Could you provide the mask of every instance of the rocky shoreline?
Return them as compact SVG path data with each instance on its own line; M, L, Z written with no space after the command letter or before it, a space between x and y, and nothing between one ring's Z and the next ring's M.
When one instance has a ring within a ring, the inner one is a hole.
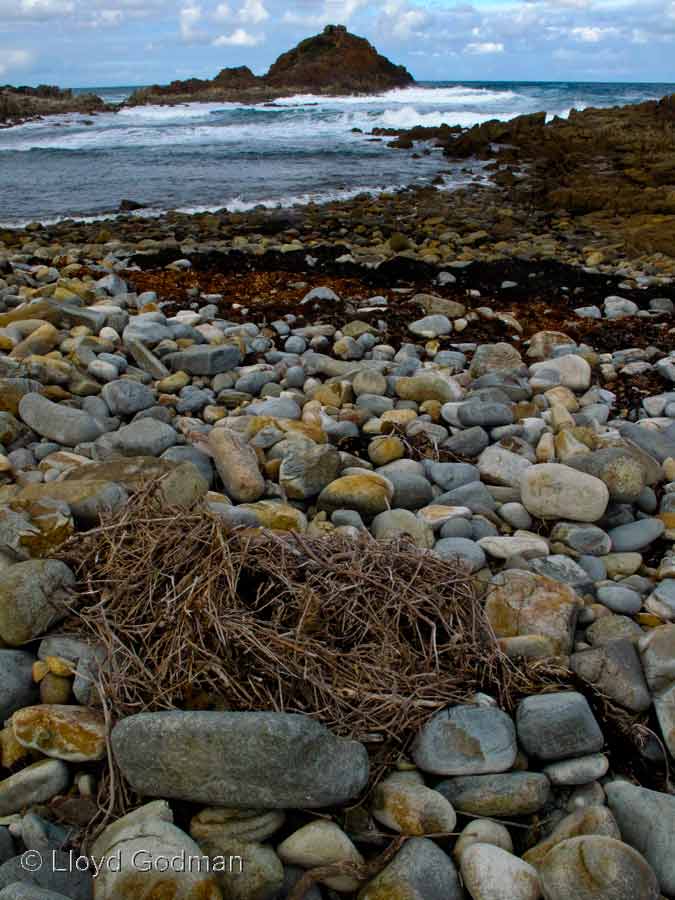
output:
M3 673L0 802L0 898L49 900L157 897L259 900L423 898L427 900L650 900L675 896L675 803L668 773L675 750L675 518L674 263L664 252L634 251L583 220L562 229L567 213L530 210L502 189L479 187L451 194L428 190L283 211L70 222L0 232L0 661ZM165 858L202 861L167 870Z
M71 91L52 86L43 85L37 88L23 87L0 86L0 128L7 128L52 115L60 115L73 112L92 115L110 108L97 94L85 94L75 95Z

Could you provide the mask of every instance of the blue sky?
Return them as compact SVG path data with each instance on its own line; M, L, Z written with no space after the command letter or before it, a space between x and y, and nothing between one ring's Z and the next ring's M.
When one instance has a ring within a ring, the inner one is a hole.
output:
M0 83L24 84L55 83L65 86L145 84L192 76L211 77L222 67L245 64L262 74L280 53L329 23L345 23L353 33L363 35L394 61L405 64L418 80L500 80L675 81L675 0L465 0L299 0L293 4L281 0L0 0Z

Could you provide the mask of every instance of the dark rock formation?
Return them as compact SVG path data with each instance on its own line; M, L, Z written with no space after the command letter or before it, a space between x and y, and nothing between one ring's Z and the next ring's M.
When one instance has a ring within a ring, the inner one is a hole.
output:
M192 79L176 81L164 86L157 85L136 91L128 101L129 106L151 103L175 103L199 100L209 102L227 101L258 102L270 101L290 93L303 92L332 95L347 94L369 94L413 84L414 80L405 67L396 65L383 56L365 39L349 33L344 26L329 25L319 34L301 41L296 47L281 55L264 76L256 77L248 67L225 68L212 80Z
M35 88L22 86L18 87L5 86L0 88L0 126L17 124L24 121L47 115L75 112L90 114L104 110L107 106L100 97L92 93L76 95L70 90L63 90L57 87L48 85L41 85Z
M405 67L391 63L387 58L379 54L367 40L349 33L344 26L329 26L320 34L302 41L293 49L281 55L271 67L264 79L268 84L278 86L311 87L315 92L325 90L349 93L372 93L393 88L409 86L414 80Z

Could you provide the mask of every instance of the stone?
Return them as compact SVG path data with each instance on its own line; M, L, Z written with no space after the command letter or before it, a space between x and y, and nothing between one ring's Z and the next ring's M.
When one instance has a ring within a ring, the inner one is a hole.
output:
M33 640L66 615L65 603L67 591L75 585L75 576L67 565L57 560L31 560L17 563L4 571L0 571L0 636L9 646L18 646Z
M330 513L338 509L350 509L358 511L365 518L370 519L391 507L394 496L394 486L389 479L381 475L364 471L363 474L344 475L331 483L324 488L319 496L317 503L319 509Z
M266 712L170 712L135 714L119 722L112 731L112 744L115 757L123 775L136 791L146 796L159 796L244 809L318 808L340 804L358 795L368 780L368 754L361 744L336 737L319 723L301 715Z
M601 753L591 755L553 763L544 767L543 771L554 786L568 786L585 785L598 780L606 775L609 767L609 759Z
M429 838L411 838L405 842L392 861L360 890L357 900L463 900L464 896L454 864L448 855Z
M410 537L417 546L428 549L432 547L434 543L433 531L424 521L409 510L388 510L377 515L371 523L371 530L374 537L378 540L391 540L396 539L403 535Z
M596 689L619 705L633 712L645 712L651 705L651 696L645 681L638 653L632 641L624 639L609 642L601 647L573 654L570 659L570 667L582 679L594 685Z
M547 556L531 559L528 564L532 571L561 583L569 585L580 595L591 593L593 589L593 583L586 570L567 555L561 554L552 554Z
M29 393L22 397L19 406L20 419L41 436L65 446L73 447L79 444L94 441L102 435L104 430L100 422L86 412L56 403L37 393Z
M611 550L612 546L610 537L604 530L594 525L571 522L558 522L553 529L550 536L551 543L561 543L583 555L598 556L607 555Z
M478 460L478 467L482 481L490 484L506 486L518 487L524 474L531 468L532 464L529 460L498 445L494 445L485 449L481 454Z
M33 883L21 882L16 882L0 890L0 900L70 900L64 894L58 893L51 890L38 887Z
M482 538L477 542L488 555L497 559L506 560L518 556L527 559L548 555L549 549L546 540L530 533L518 531L512 536L489 536Z
M53 482L26 485L13 498L15 504L27 505L34 501L39 503L49 499L66 503L78 527L89 528L98 525L103 515L117 512L128 502L128 495L125 489L115 482L91 479L86 481L74 481Z
M466 463L452 463L430 462L427 469L427 473L433 482L441 488L444 492L448 492L469 483L480 481L480 473L477 467Z
M549 900L649 900L659 900L659 885L653 870L641 855L631 847L611 837L595 835L586 835L562 841L554 846L540 864L539 870L544 896Z
M437 775L473 775L505 772L514 765L517 754L516 732L511 718L504 712L494 707L477 705L451 706L434 715L420 730L412 747L412 758L422 771Z
M590 386L592 373L590 365L583 357L573 354L568 354L555 358L535 363L530 366L530 374L535 377L550 372L554 374L560 384L574 391L586 391Z
M0 722L5 722L17 710L31 705L37 701L37 689L32 678L32 669L35 659L33 655L25 651L0 649L0 682L2 689L0 693Z
M619 447L602 449L572 457L568 462L568 466L600 479L605 483L609 491L610 499L618 503L632 503L636 501L645 486L646 480L646 474L644 466L636 456L627 450Z
M604 737L585 697L578 692L565 691L525 697L518 705L516 715L516 724L519 741L527 755L542 761L554 761L596 753L604 747Z
M69 773L66 764L59 760L51 760L47 759L36 762L22 769L18 772L0 781L0 816L7 816L17 812L33 804L45 803L67 788L69 783Z
M444 796L437 791L418 783L408 783L399 776L393 776L378 784L374 792L372 806L372 815L376 820L392 830L402 834L420 836L427 834L441 834L453 832L457 821L453 807Z
M455 563L466 569L470 574L483 568L486 563L486 557L484 552L477 542L468 539L448 537L438 540L434 546L433 552L444 560Z
M307 518L304 513L295 507L280 501L272 500L261 500L254 503L242 504L236 508L236 512L249 512L253 514L261 527L279 531L290 531L303 532L307 530Z
M523 473L520 485L523 505L533 516L544 519L569 519L580 522L597 522L604 514L609 501L609 492L607 486L599 479L563 465L552 463L533 465Z
M151 456L158 457L177 442L177 433L172 427L165 423L153 418L146 417L132 422L116 431L109 433L98 439L95 446L98 457L102 459L109 459L118 456L136 457L141 456Z
M350 863L358 866L364 863L363 858L352 842L336 823L326 820L315 820L295 831L277 847L277 852L282 862L297 865L307 869L341 863ZM337 875L321 880L326 886L339 892L349 892L357 890L359 882L350 875Z
M549 836L523 854L523 859L538 869L550 850L562 841L567 839L584 835L602 835L621 840L621 834L616 821L607 806L592 805L577 810L566 816L556 824Z
M462 390L456 382L433 373L423 372L410 377L400 377L396 380L395 391L398 397L403 400L409 400L421 403L428 401L437 401L443 404L461 399Z
M463 776L443 781L436 786L437 790L447 797L457 812L478 816L512 816L529 815L538 811L546 804L550 796L550 782L544 774L532 772L510 772L508 773L472 776Z
M499 343L495 344L481 344L475 351L469 371L472 378L476 379L486 374L494 372L506 372L518 369L523 365L521 356L517 349L506 343Z
M635 615L640 611L642 604L641 596L638 592L620 585L609 584L598 587L596 593L598 601L615 613L626 615Z
M653 629L642 637L639 644L642 665L647 683L652 692L656 693L670 687L675 681L675 625L667 624Z
M91 847L91 855L97 859L115 859L115 865L103 865L95 881L95 900L136 900L141 897L170 897L174 900L221 900L221 891L200 847L187 835L173 824L173 816L167 803L161 801L143 806L115 821L102 832ZM176 866L165 866L162 860L174 858L178 861Z
M544 576L518 569L509 569L493 577L485 608L487 617L498 638L512 638L530 635L541 635L552 640L556 653L565 654L570 653L581 603L573 589Z
M540 900L540 885L538 873L532 866L510 853L498 847L488 844L476 843L466 849L461 858L461 874L466 889L474 900Z
M29 871L25 865L23 856L17 856L0 866L0 888L2 893L20 883L31 890L36 889L30 896L31 900L38 900L41 892L45 892L49 898L66 896L70 900L92 900L92 875L90 871L77 871L74 866L70 867L70 855L67 851L54 850L42 866L34 871Z
M279 830L284 824L286 818L283 811L241 810L208 807L191 819L190 826L190 834L208 856L224 855L233 840L248 843L265 841Z
M237 503L256 501L262 496L265 490L265 481L260 471L255 451L235 432L225 428L214 428L209 435L208 443L214 458L215 464L228 496Z
M15 416L18 414L21 399L28 394L33 393L40 393L43 389L43 385L38 381L26 378L0 378L0 411L8 412Z
M419 337L431 339L451 333L453 327L451 322L445 315L439 314L432 314L409 324L408 328L411 333Z
M12 728L16 739L22 746L39 752L50 758L59 759L69 762L89 762L102 759L106 752L106 729L103 715L95 710L79 706L53 705L42 704L21 709L12 716Z
M153 391L145 385L130 379L120 379L105 384L101 391L101 396L106 403L112 416L119 416L124 417L133 415L152 406L155 402L155 397Z
M296 446L292 445L289 451L282 459L279 474L279 483L289 499L298 500L308 499L317 495L333 481L337 479L341 466L340 454L335 448L325 445L305 446L300 444Z
M457 416L462 426L467 427L479 426L488 429L512 424L514 420L513 411L509 405L497 402L489 403L476 398L463 403L458 407Z
M201 375L212 376L233 370L242 363L242 355L238 347L230 344L212 346L194 346L182 351L171 353L164 357L163 362L174 372L184 371L192 375Z
M612 541L613 552L637 552L644 549L664 534L665 528L664 522L657 518L646 518L610 529L609 535Z
M501 848L509 853L513 853L513 844L510 833L505 826L491 820L479 818L471 821L465 826L456 842L452 852L453 858L459 863L465 851L475 844L486 844Z
M630 846L643 855L656 874L662 893L669 897L675 896L675 797L622 781L615 781L605 785L608 805L615 818L623 838Z

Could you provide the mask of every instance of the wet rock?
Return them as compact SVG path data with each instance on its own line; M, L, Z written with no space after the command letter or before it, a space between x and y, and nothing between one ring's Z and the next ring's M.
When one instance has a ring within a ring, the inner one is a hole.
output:
M358 900L396 900L406 898L417 900L463 900L463 893L455 867L451 859L431 840L424 838L412 838L406 842L393 859L379 874L365 885L358 894Z
M522 503L533 516L545 519L570 519L581 522L595 522L603 516L609 501L609 492L605 483L594 477L560 464L541 464L532 466L525 471L521 481Z
M65 601L68 589L75 585L75 577L69 567L57 560L32 560L18 563L4 571L0 571L0 637L11 646L18 646L33 640L66 615Z
M339 739L318 723L303 716L278 713L230 712L162 712L134 715L118 723L113 730L112 743L115 756L124 776L136 790L147 796L159 796L240 808L313 808L335 805L356 797L365 785L368 775L368 756L360 743Z
M573 897L577 900L657 900L659 893L658 881L652 869L641 855L628 845L609 837L592 835L568 839L554 846L542 862L539 870L544 894L548 900L568 900Z
M30 393L23 396L19 404L19 414L22 420L39 435L65 446L74 447L81 443L94 441L102 435L104 430L102 426L94 417L83 411L55 403L38 393Z
M493 577L487 599L485 610L491 625L499 638L511 638L529 635L540 635L551 639L557 652L565 654L571 650L580 604L578 597L570 587L528 571L510 569Z
M213 455L215 464L227 494L236 502L249 502L257 500L264 494L265 482L260 470L255 452L237 433L224 428L214 428L209 435L209 447Z
M541 773L519 772L510 773L459 777L443 781L435 788L444 795L458 812L479 816L511 816L528 815L538 811L547 803L550 795L550 784L548 778Z
M5 816L13 814L33 804L45 803L57 794L66 789L69 783L69 774L66 764L59 760L41 760L0 781L0 815Z
M468 705L451 707L436 714L423 727L417 736L412 748L413 759L421 770L438 775L473 775L504 772L513 766L517 753L516 732L511 718L499 709L487 706Z
M568 691L526 697L517 705L516 724L519 741L527 754L542 761L559 760L595 753L603 749L604 737L584 695L576 692Z

